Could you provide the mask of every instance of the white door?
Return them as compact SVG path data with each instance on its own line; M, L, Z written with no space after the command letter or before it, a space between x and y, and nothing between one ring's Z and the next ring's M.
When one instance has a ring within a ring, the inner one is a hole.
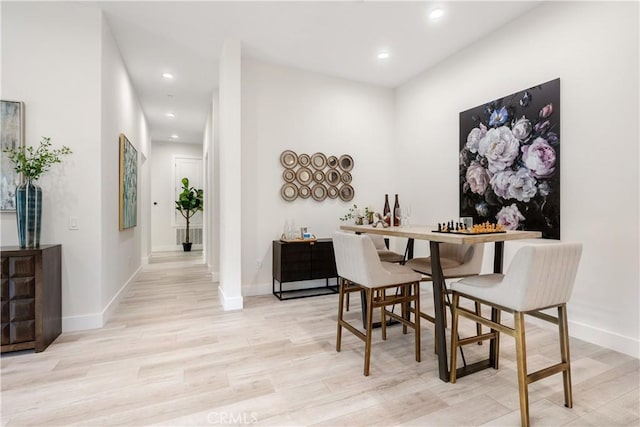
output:
M193 187L196 189L203 189L203 167L201 158L185 157L180 157L176 156L174 159L174 177L173 181L174 185L173 191L175 196L174 200L178 200L178 196L182 191L182 184L181 180L185 177L189 179L189 187ZM184 218L179 211L175 210L175 204L172 208L173 222L172 226L185 227L186 223ZM198 212L190 219L190 227L202 228L202 212Z

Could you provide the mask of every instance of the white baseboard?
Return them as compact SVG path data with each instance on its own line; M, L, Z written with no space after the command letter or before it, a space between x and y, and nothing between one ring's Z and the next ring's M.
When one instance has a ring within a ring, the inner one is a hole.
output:
M225 311L238 310L243 309L243 296L230 297L226 296L221 286L219 286L218 289L220 301Z
M592 326L577 322L573 322L569 319L569 330L570 336L595 344L623 353L636 358L640 358L640 340L637 338L624 336L614 332L601 329Z
M62 332L69 332L92 329L103 328L103 313L93 313L91 314L82 315L76 316L68 316L62 318Z
M640 358L640 342L637 338L624 336L614 332L605 330L589 325L569 319L568 325L569 335L572 337L616 351L636 358ZM546 329L557 330L557 326L543 320L528 316L526 321ZM549 312L550 315L556 316L556 312Z
M141 265L138 268L125 283L102 311L97 313L75 316L62 317L62 332L68 332L92 329L102 328L113 314L125 293L126 289L135 281L135 279L142 269Z
M182 245L161 245L159 246L153 246L152 248L152 252L162 252L179 251L183 251L183 249ZM203 245L201 244L193 244L192 246L192 250L201 250L203 249Z
M244 285L242 288L242 296L253 296L268 295L272 293L272 285L269 283L261 283L257 284Z
M135 280L138 275L142 269L141 264L115 295L103 310L103 324L106 324L113 314L126 292L125 292L128 288Z

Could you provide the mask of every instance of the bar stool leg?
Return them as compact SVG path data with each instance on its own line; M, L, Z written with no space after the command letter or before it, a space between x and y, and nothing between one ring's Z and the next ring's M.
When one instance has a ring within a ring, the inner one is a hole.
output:
M385 340L387 339L387 329L386 310L386 306L382 305L381 308L381 325L382 339ZM382 289L382 300L386 299L386 289Z
M475 311L476 315L480 316L482 315L481 310L481 305L479 302L475 302ZM478 323L476 323L476 332L478 336L482 335L482 324ZM482 345L482 341L478 341L477 345Z
M515 311L513 314L514 318L516 348L517 368L519 392L521 423L522 427L529 427L529 413L528 392L526 354L524 313Z
M365 352L364 375L369 377L372 335L372 328L373 295L373 291L371 288L367 288L366 290L367 322L365 341Z
M417 363L421 361L421 341L420 318L420 295L419 282L416 282L413 284L415 301L414 304L414 321L415 339L416 359Z
M458 294L454 292L452 302L451 301L452 309L451 341L450 369L450 382L455 384L456 380L457 358L458 336L458 327L459 317L458 310L459 298L460 298Z
M341 348L342 328L343 317L344 299L345 289L344 291L345 282L343 278L339 278L339 300L338 315L337 330L336 347L336 351L340 352Z
M571 380L570 357L568 327L566 304L563 304L558 307L558 320L560 340L561 359L562 363L566 363L566 368L563 372L564 398L566 407L572 408L572 387Z

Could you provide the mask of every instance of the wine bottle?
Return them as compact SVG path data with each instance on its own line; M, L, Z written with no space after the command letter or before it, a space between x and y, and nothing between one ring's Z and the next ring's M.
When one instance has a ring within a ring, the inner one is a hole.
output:
M400 226L401 218L401 212L398 198L398 194L395 194L395 199L393 215L394 221L394 226Z
M389 202L388 198L388 194L385 194L385 201L384 205L383 212L384 221L389 225L390 225L391 219Z

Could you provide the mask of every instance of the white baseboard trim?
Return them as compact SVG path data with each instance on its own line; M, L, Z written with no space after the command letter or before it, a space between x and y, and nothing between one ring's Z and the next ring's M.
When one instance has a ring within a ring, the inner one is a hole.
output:
M115 310L118 306L122 298L125 294L126 289L134 282L136 277L142 271L142 266L139 266L138 268L125 283L102 311L102 312L76 316L68 316L62 318L62 332L68 332L92 329L102 328L113 314Z
M270 295L272 292L272 285L269 283L260 283L258 284L254 284L246 285L242 287L242 296L253 296Z
M106 324L113 314L126 292L125 292L128 288L135 280L138 275L142 270L142 264L136 270L130 277L122 286L103 310L103 324Z
M159 246L153 246L152 248L152 252L164 252L179 251L183 251L183 249L182 245L161 245ZM203 245L201 244L193 244L192 246L192 250L199 250L203 249Z
M636 358L640 358L640 342L637 338L624 336L614 332L605 330L589 325L569 319L568 326L570 336L581 340L607 348ZM557 330L557 326L542 320L528 316L526 321L546 329ZM549 312L549 314L556 316L557 312Z
M243 297L241 296L231 297L227 297L224 292L222 287L218 285L218 289L220 301L223 307L224 311L239 310L243 309Z
M578 322L573 322L569 319L569 330L570 336L595 344L623 353L636 358L640 358L640 340L637 338L624 336L612 331L608 331Z
M62 318L62 332L69 332L85 330L103 328L103 313L93 313L91 314L82 315L76 316L68 316Z

